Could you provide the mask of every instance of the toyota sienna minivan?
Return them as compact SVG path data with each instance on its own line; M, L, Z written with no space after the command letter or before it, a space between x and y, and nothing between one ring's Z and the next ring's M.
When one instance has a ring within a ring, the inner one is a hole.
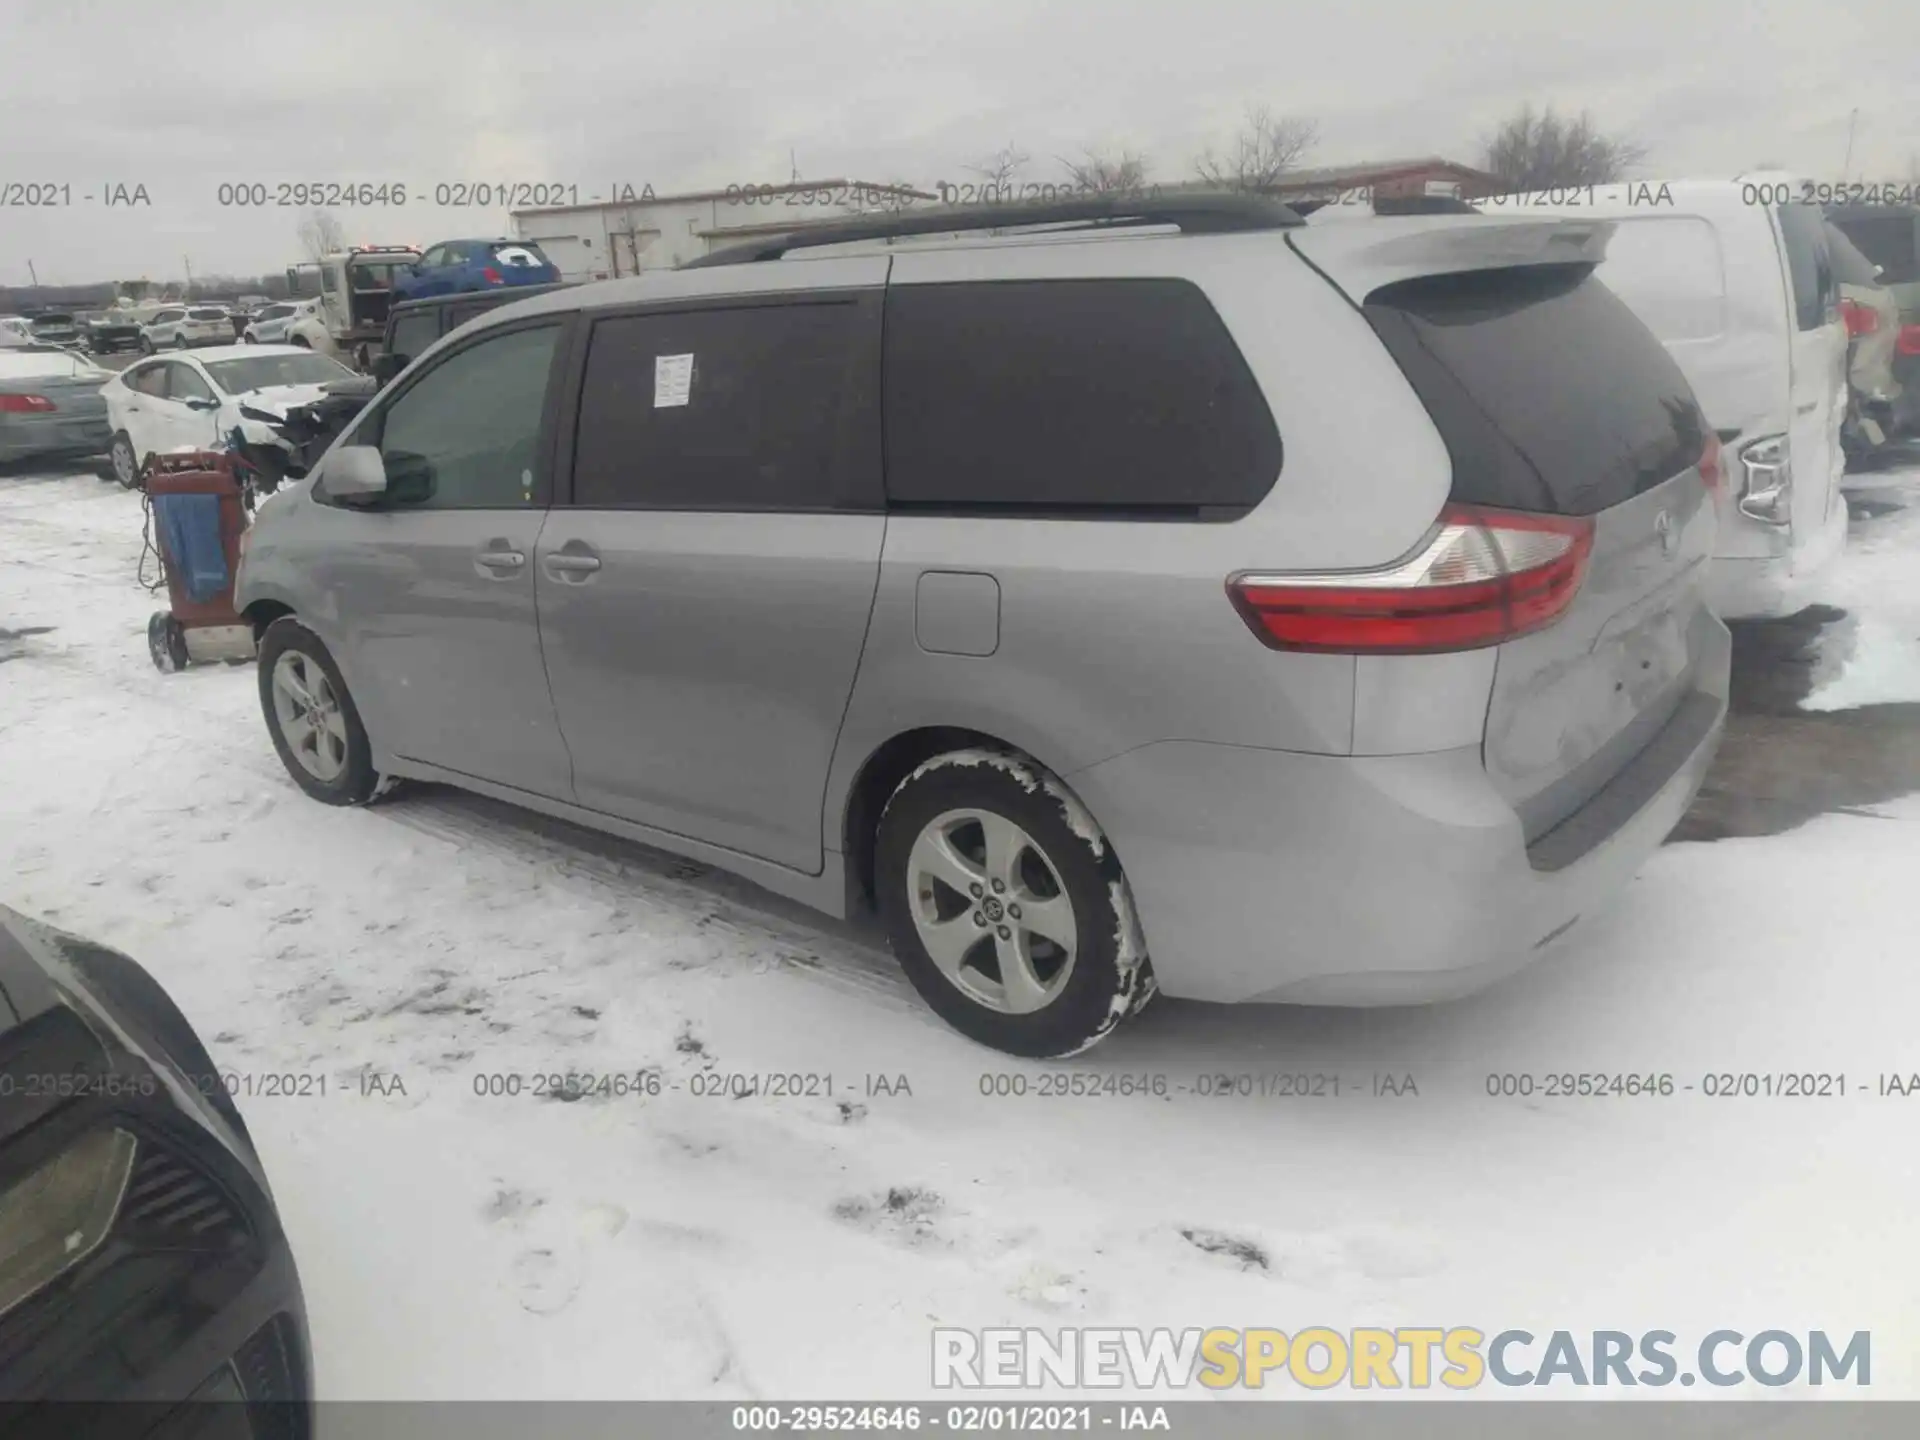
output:
M1688 807L1717 744L1726 706L1730 637L1701 590L1714 542L1720 447L1678 366L1595 272L1610 226L1444 214L1311 229L1270 199L1192 195L864 217L743 245L675 270L551 292L487 314L424 350L297 483L262 504L240 570L238 602L260 633L259 687L268 731L293 780L319 801L360 804L409 777L454 784L718 865L836 916L876 911L909 978L936 1012L975 1040L1022 1056L1065 1056L1091 1045L1155 995L1367 1006L1464 995L1539 955L1615 895Z

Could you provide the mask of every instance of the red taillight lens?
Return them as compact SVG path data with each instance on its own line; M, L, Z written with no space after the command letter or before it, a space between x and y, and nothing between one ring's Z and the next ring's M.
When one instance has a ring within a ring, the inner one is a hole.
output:
M482 272L483 278L488 284L503 284L503 276L499 271L491 267L485 267Z
M1856 338L1874 333L1879 327L1879 315L1874 309L1857 301L1843 298L1840 303L1841 314L1849 337Z
M1709 434L1706 441L1697 467L1709 491L1718 492L1724 479L1723 460L1723 446L1717 434Z
M1412 558L1385 571L1320 575L1238 576L1229 581L1229 595L1256 636L1273 649L1325 653L1419 654L1470 649L1501 643L1551 624L1566 610L1585 578L1595 527L1591 518L1537 515L1449 504L1432 534Z
M58 407L47 398L37 395L0 395L0 413L46 413L56 411Z
M1909 324L1902 327L1896 341L1896 349L1902 356L1920 356L1920 324Z

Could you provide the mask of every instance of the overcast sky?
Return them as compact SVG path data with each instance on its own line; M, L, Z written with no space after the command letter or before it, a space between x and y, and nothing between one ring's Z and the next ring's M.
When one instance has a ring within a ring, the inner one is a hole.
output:
M73 283L122 277L277 271L300 257L297 210L220 208L222 182L358 181L403 183L416 195L457 180L561 182L593 195L619 183L675 190L788 179L791 153L803 177L967 181L966 164L1014 141L1035 158L1024 179L1059 179L1057 158L1094 146L1143 150L1157 180L1188 179L1195 154L1228 138L1250 104L1318 121L1312 165L1433 154L1472 163L1489 129L1525 101L1579 111L1648 147L1644 176L1727 175L1775 161L1811 180L1905 179L1920 148L1920 5L1911 0L1618 0L1583 7L1523 0L1282 5L1263 0L689 0L530 4L523 0L329 0L315 7L202 0L178 6L75 0L0 0L0 182L70 185L65 208L0 208L0 284ZM406 208L340 213L349 241L420 244L507 229L503 211L438 209L415 198ZM152 205L109 209L102 198L111 184L144 185ZM1851 111L1858 110L1851 166L1843 178Z

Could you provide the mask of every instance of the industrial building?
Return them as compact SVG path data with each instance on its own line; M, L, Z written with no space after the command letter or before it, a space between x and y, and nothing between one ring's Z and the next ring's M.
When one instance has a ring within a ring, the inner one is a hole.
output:
M622 199L613 202L512 211L513 237L538 243L568 281L605 279L678 265L734 242L881 209L901 208L939 200L936 195L906 186L842 179L736 186L724 190Z

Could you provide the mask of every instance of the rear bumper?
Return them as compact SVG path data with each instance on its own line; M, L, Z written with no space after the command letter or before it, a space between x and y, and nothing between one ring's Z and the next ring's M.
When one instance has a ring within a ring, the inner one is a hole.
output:
M77 419L56 414L41 416L11 416L8 423L0 426L0 462L45 456L99 454L107 449L111 439L110 423L104 415Z
M1619 891L1683 816L1703 781L1724 725L1731 640L1724 626L1702 614L1710 629L1693 691L1660 735L1594 799L1529 849L1518 815L1490 782L1478 746L1426 754L1378 757L1323 756L1191 742L1155 743L1076 773L1069 781L1101 822L1127 872L1160 988L1172 996L1219 1002L1281 1002L1349 1006L1431 1003L1470 993L1520 968Z
M1708 599L1716 613L1727 619L1769 618L1793 614L1810 603L1810 586L1844 551L1848 526L1848 510L1844 498L1836 487L1825 521L1816 533L1777 555L1762 557L1716 556L1710 567L1707 588Z

